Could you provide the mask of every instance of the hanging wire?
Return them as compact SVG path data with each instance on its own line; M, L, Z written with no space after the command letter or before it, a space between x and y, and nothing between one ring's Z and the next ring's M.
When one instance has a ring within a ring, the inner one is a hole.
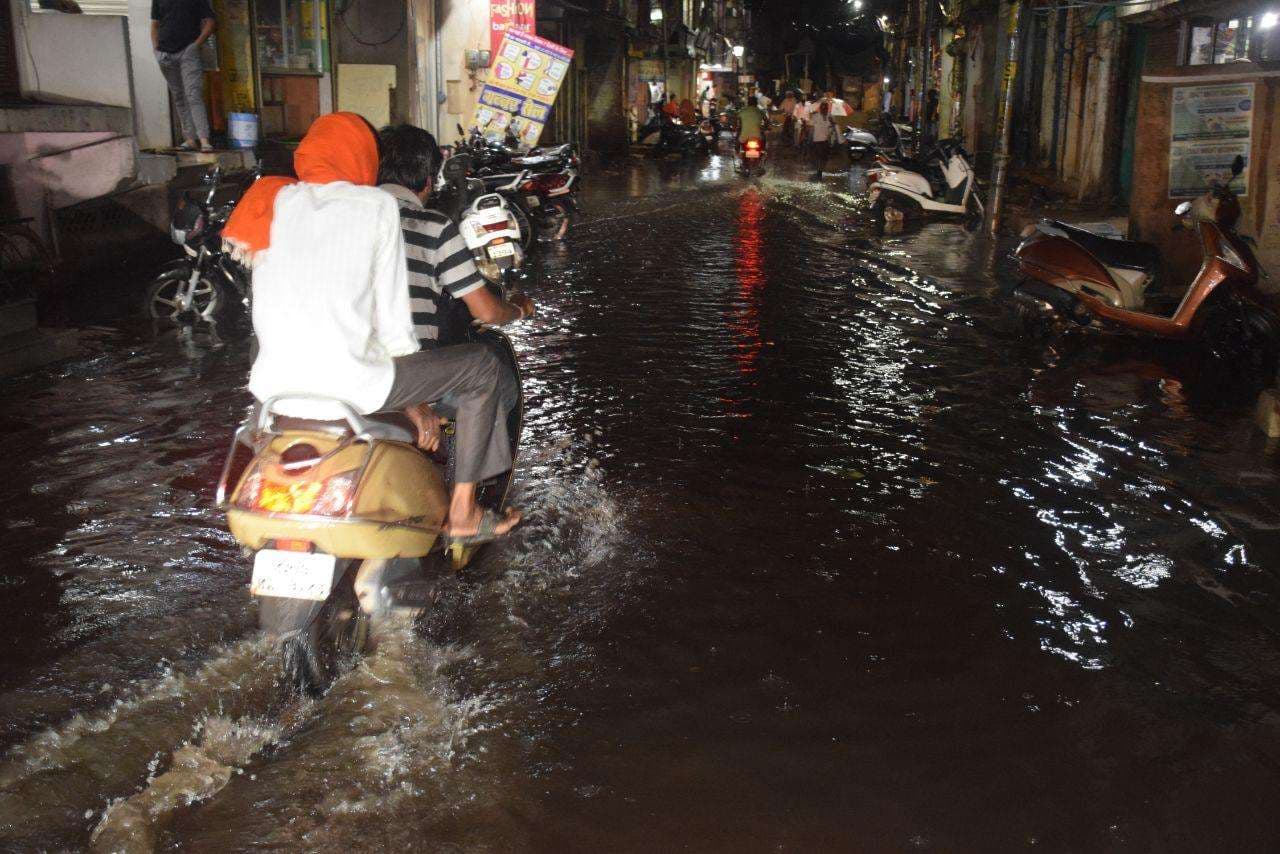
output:
M396 38L403 32L407 19L407 3L400 6L402 14L399 23L394 31L386 38L379 41L366 41L356 34L346 19L346 14L353 8L358 5L358 0L349 0L336 15L353 40L363 46L373 47L387 44Z

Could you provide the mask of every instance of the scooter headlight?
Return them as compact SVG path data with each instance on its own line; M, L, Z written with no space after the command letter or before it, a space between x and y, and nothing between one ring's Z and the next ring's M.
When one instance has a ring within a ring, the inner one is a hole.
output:
M1228 265L1247 275L1248 271L1247 264L1239 252L1225 239L1220 242L1217 258Z

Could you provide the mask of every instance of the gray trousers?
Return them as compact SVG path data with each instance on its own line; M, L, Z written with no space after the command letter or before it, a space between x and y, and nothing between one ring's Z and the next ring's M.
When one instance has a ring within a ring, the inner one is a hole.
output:
M178 53L155 52L157 61L171 93L185 140L207 141L210 137L210 125L203 99L203 71L198 47L193 43Z
M517 387L514 377L489 348L481 344L464 344L427 350L394 359L395 377L384 410L402 410L416 403L435 403L443 399L456 409L456 481L460 483L476 483L509 471L513 464L506 416L516 404Z

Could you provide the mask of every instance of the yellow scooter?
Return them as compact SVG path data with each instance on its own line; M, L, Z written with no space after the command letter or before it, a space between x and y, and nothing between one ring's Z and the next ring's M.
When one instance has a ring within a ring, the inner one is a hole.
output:
M276 409L297 397L278 397L264 402L237 432L218 485L217 506L226 509L232 535L254 557L250 593L258 599L260 629L281 641L285 679L291 686L316 694L367 647L371 619L392 612L417 612L431 607L444 581L469 563L477 547L446 546L440 535L447 511L453 470L452 428L446 428L440 450L431 456L415 447L415 432L407 419L396 415L364 416L342 401L328 401L343 417L329 422L300 419L279 414ZM514 472L509 471L478 486L477 497L482 507L502 511ZM494 349L521 382L510 340L495 328L480 328L467 336ZM514 458L523 418L522 392L507 422Z

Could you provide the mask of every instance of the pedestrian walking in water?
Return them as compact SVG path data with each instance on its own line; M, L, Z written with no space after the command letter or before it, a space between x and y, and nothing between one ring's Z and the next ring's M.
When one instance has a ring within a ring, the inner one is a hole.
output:
M199 49L215 30L216 22L208 0L151 0L151 38L156 59L167 84L176 109L184 138L180 148L190 150L212 151L209 120L203 98L203 70Z
M830 115L830 103L824 100L818 104L818 109L809 117L811 152L814 164L814 180L820 180L831 149L831 141L834 134L834 124Z

